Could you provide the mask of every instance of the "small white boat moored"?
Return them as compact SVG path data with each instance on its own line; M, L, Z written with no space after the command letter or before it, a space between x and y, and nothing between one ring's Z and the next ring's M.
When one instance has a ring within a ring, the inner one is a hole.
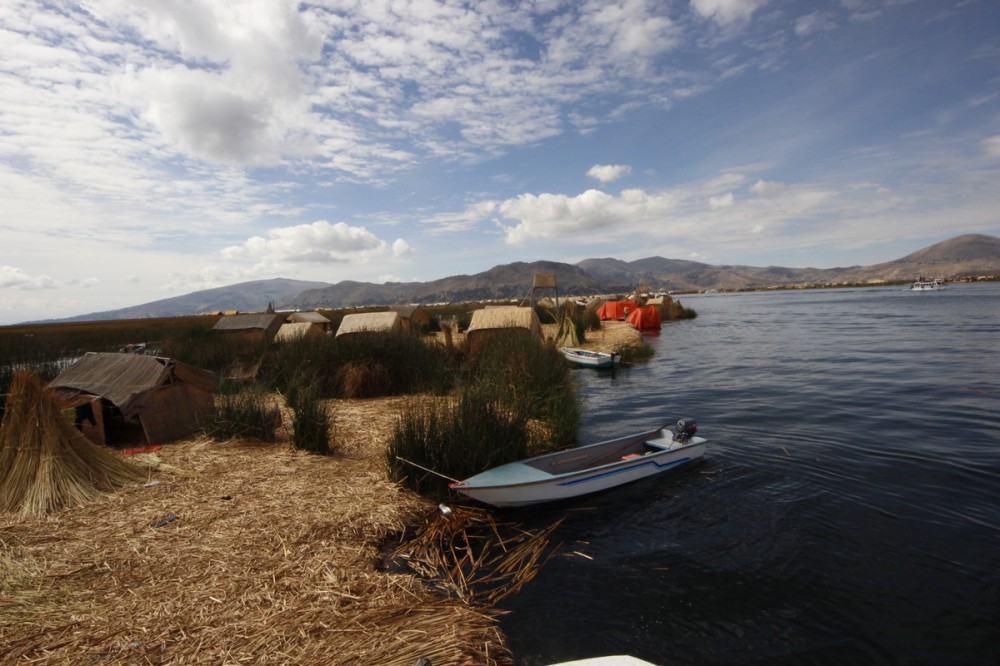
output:
M620 356L617 352L607 353L569 347L561 347L560 350L567 360L582 366L602 368L612 367L616 363L620 362Z
M667 425L653 430L590 445L543 455L499 466L449 485L456 491L483 503L499 507L515 507L571 498L612 488L690 463L703 455L707 440L695 435L697 428L694 419L681 419L671 431Z

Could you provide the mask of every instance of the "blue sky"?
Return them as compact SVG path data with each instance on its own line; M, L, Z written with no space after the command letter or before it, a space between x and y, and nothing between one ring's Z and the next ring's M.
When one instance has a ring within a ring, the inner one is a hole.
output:
M325 281L425 281L518 261L661 256L720 264L832 267L884 262L961 233L1000 233L1000 4L993 0L682 0L437 2L420 0L335 0L301 3L278 0L89 0L83 3L6 0L0 11L0 324L118 308L236 282L277 277Z

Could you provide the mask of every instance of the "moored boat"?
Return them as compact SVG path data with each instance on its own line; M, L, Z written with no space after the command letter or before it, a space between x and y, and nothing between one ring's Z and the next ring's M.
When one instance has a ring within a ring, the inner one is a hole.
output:
M612 366L620 361L620 356L617 352L607 353L588 350L570 347L561 347L560 350L568 360L579 365L590 367L604 368Z
M590 445L543 455L495 467L449 486L456 491L484 503L500 507L522 506L571 498L615 487L690 463L703 455L707 439L696 436L697 428L694 419L681 419L671 431L668 425L655 429Z

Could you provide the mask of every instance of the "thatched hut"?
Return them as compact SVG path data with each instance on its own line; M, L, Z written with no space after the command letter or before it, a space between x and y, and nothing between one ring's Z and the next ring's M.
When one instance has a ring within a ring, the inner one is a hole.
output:
M418 305L395 305L391 307L392 311L397 312L400 316L404 330L417 332L426 330L430 323L430 316L425 309Z
M285 322L279 329L275 337L275 341L280 342L285 342L306 337L322 337L325 333L321 325L305 322Z
M258 314L244 314L228 315L220 318L212 330L228 336L245 338L252 341L260 341L269 342L273 341L283 322L282 315L271 313L262 313Z
M321 332L326 333L332 331L332 321L318 312L314 311L308 312L295 312L290 314L286 319L286 323L307 323L312 325Z
M402 329L402 320L399 314L395 311L383 312L357 313L344 316L335 336L352 335L370 333L400 333Z
M89 352L57 376L47 387L56 397L62 409L76 408L77 425L91 440L101 444L141 441L154 444L183 438L199 430L214 412L214 394L218 381L215 374L172 359L144 355Z
M541 337L541 325L538 317L533 308L527 307L505 306L507 307L492 307L474 311L467 332L468 339L472 341L491 333L502 332L523 332L532 337Z

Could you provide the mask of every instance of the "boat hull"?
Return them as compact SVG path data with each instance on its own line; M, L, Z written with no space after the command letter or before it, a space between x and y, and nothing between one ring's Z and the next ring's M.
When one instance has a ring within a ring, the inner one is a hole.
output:
M622 447L631 442L646 443L642 435L569 450L495 468L451 486L456 491L481 502L499 507L515 507L574 498L620 486L686 465L702 457L708 440L697 436L685 443L669 442L653 446L651 451L640 455L635 454L619 458L606 463L562 473L546 473L545 468L556 468L577 458L593 454L594 459L599 459L617 446ZM658 430L642 434L660 441L664 441Z
M563 347L561 350L565 358L570 361L581 366L587 367L604 368L612 367L621 357L617 354L611 354L567 347Z

